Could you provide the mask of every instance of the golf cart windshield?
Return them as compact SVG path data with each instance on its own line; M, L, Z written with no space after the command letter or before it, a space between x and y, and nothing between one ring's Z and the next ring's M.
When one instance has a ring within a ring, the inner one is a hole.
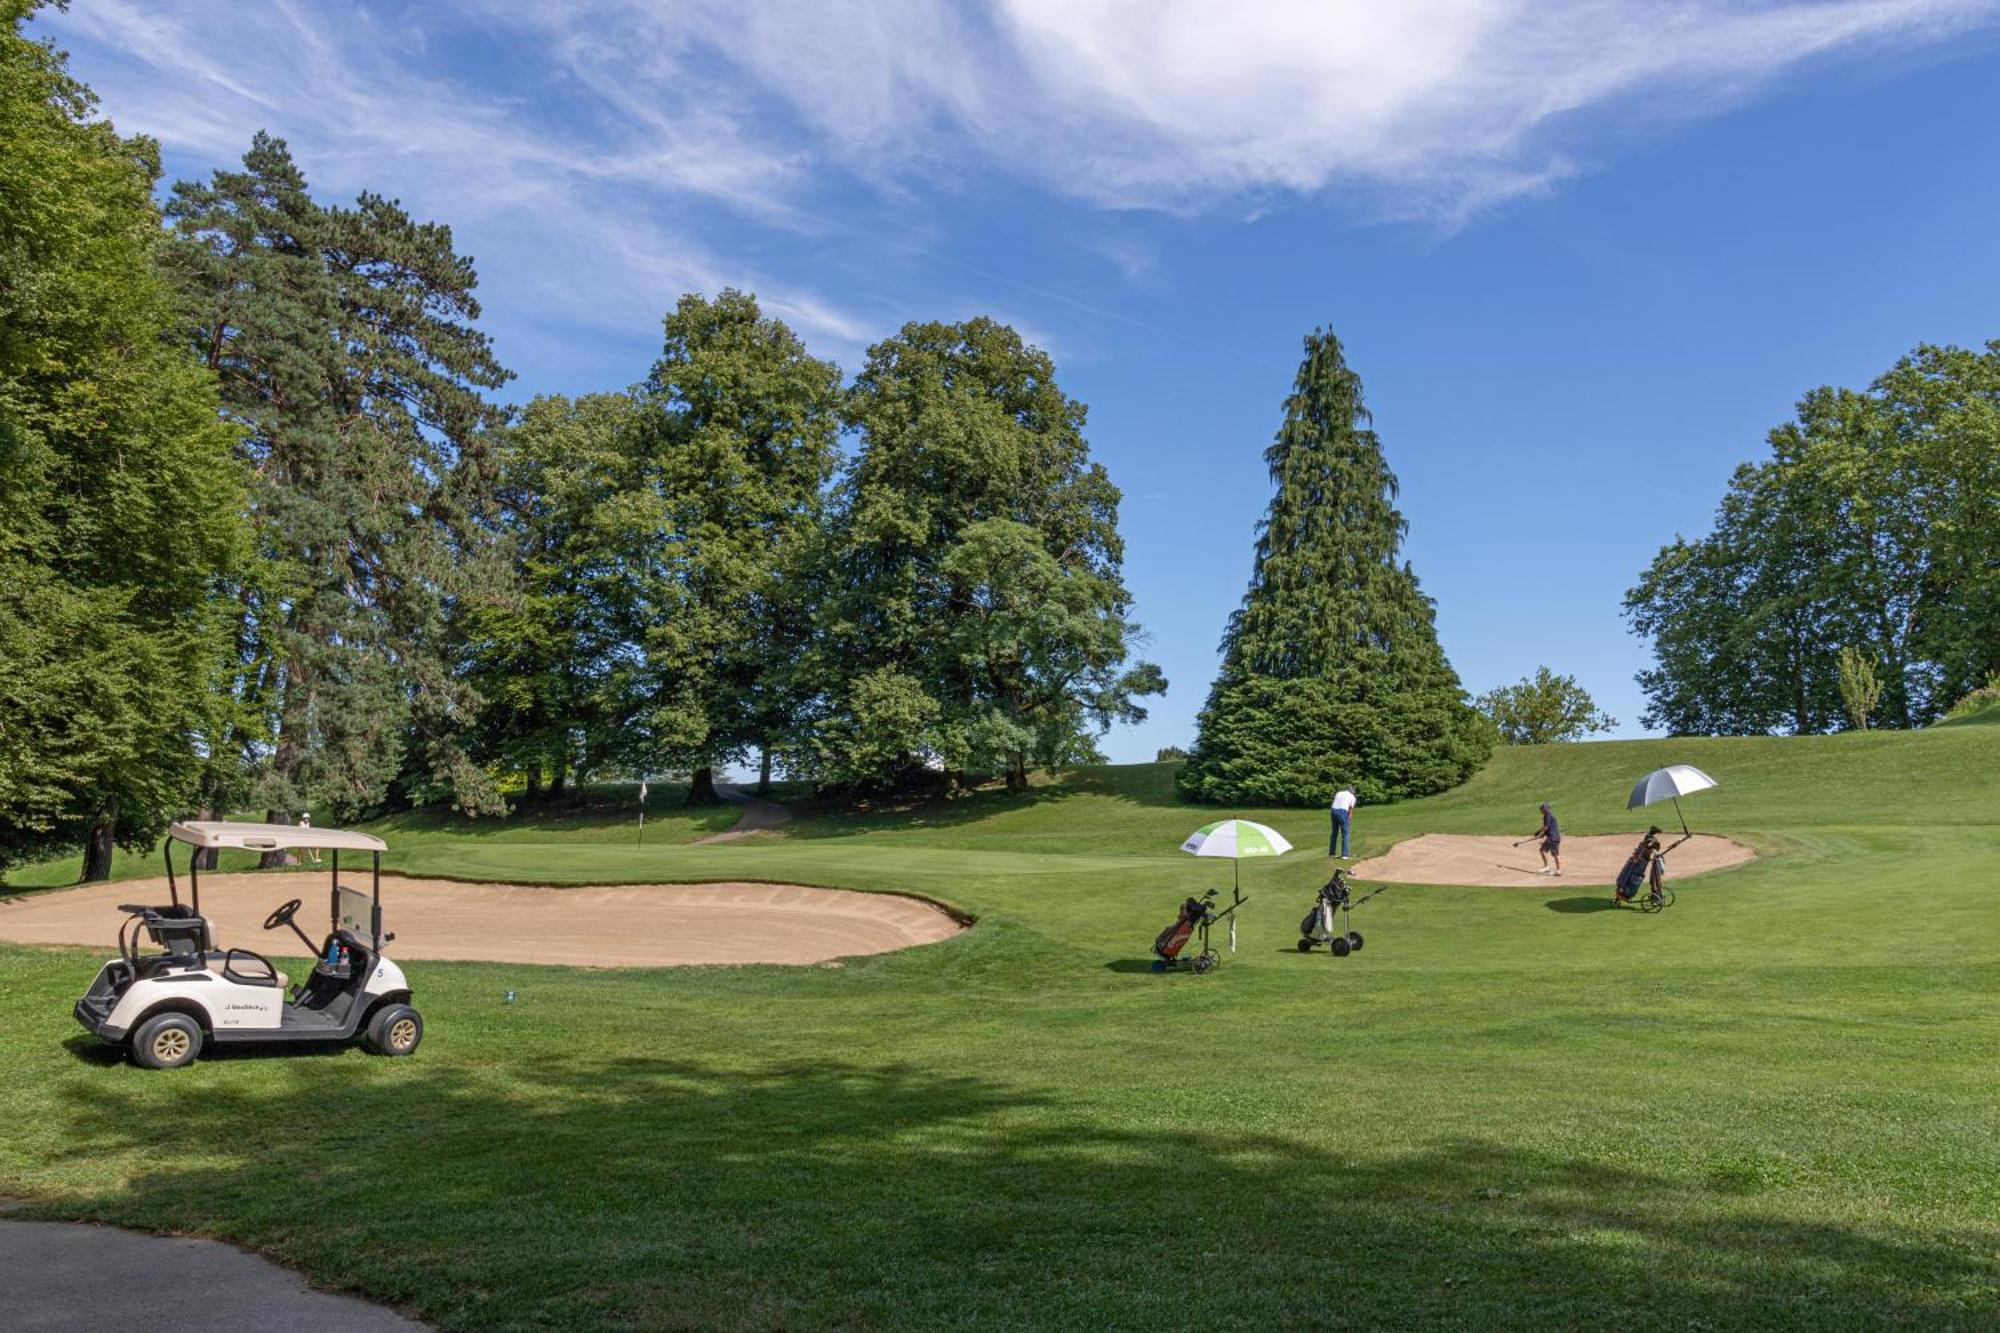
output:
M336 891L336 928L345 931L364 941L372 940L374 933L374 915L375 901L369 894L341 885Z

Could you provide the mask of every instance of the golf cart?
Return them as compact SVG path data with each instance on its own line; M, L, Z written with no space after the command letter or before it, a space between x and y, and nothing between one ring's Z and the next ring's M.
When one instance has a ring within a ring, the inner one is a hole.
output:
M206 1043L349 1042L359 1033L377 1053L402 1057L415 1051L424 1030L402 970L382 954L394 935L383 933L380 903L380 839L353 831L237 822L174 823L163 846L171 902L167 905L120 904L128 918L119 929L119 957L106 962L73 1012L84 1026L105 1042L128 1048L136 1064L162 1070L192 1063ZM288 849L321 849L331 852L330 933L318 946L294 920L303 903L295 898L274 909L263 923L266 930L290 928L316 960L308 977L288 994L289 978L264 957L243 947L218 948L213 930L201 913L197 857L190 853L187 870L191 898L181 903L170 850L175 841L197 850L231 848L264 852ZM372 852L370 893L340 883L340 852ZM143 952L142 934L162 952Z

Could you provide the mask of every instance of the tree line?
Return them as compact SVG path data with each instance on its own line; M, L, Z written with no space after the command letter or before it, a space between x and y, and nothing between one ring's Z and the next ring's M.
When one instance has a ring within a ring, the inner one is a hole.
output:
M1062 391L1048 356L996 321L914 322L872 347L851 383L744 292L685 296L667 315L652 371L632 387L505 408L494 399L512 377L479 327L476 270L445 228L371 192L341 206L317 200L283 141L259 133L240 165L156 198L158 150L104 122L58 52L23 35L30 0L10 0L0 62L0 662L0 865L86 847L86 879L107 873L113 845L145 846L172 817L256 807L284 820L309 807L341 819L393 804L444 802L473 815L504 810L503 786L557 791L591 773L681 771L704 800L720 767L756 760L829 789L873 790L997 775L1019 788L1032 766L1093 758L1095 738L1166 687L1157 667L1128 660L1138 634L1123 577L1117 489L1088 452L1084 405Z

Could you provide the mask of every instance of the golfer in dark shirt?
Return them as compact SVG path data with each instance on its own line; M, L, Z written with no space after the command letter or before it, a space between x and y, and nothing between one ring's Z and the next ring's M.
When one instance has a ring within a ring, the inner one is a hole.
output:
M1561 834L1560 827L1549 803L1545 802L1540 805L1541 825L1539 832L1540 841L1539 848L1543 864L1539 873L1560 877L1562 873L1560 856Z

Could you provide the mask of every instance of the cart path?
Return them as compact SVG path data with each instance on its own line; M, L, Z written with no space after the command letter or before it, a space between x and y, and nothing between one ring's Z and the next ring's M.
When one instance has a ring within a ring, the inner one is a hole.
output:
M937 942L959 933L965 924L932 902L906 895L752 883L556 888L516 884L470 883L384 874L382 890L384 928L397 936L387 951L395 960L472 960L551 965L652 967L695 964L814 963ZM290 897L302 900L299 923L316 945L326 932L330 874L321 870L202 875L201 906L219 944L297 960L307 951L291 930L263 931L264 916ZM94 884L0 901L0 938L18 943L116 946L120 903L166 903L170 898L164 877ZM345 885L366 892L366 875L342 875Z
M213 1329L270 1327L326 1333L415 1333L429 1326L358 1298L311 1289L302 1275L253 1254L216 1241L130 1232L102 1226L0 1218L0 1319L11 1333L95 1333L120 1328L159 1330L163 1333L208 1333Z
M1561 843L1563 874L1559 882L1539 873L1538 839L1517 840L1506 837L1426 834L1397 843L1387 853L1355 863L1351 872L1355 877L1400 883L1495 887L1547 887L1552 883L1609 887L1639 841L1639 832L1616 835L1566 836ZM1701 833L1667 854L1664 865L1670 881L1746 863L1754 857L1751 849L1724 837Z
M738 804L743 808L736 823L728 830L693 840L689 845L710 845L736 841L758 831L778 827L791 821L794 815L788 807L757 796L734 784L716 783L715 792L723 800Z

